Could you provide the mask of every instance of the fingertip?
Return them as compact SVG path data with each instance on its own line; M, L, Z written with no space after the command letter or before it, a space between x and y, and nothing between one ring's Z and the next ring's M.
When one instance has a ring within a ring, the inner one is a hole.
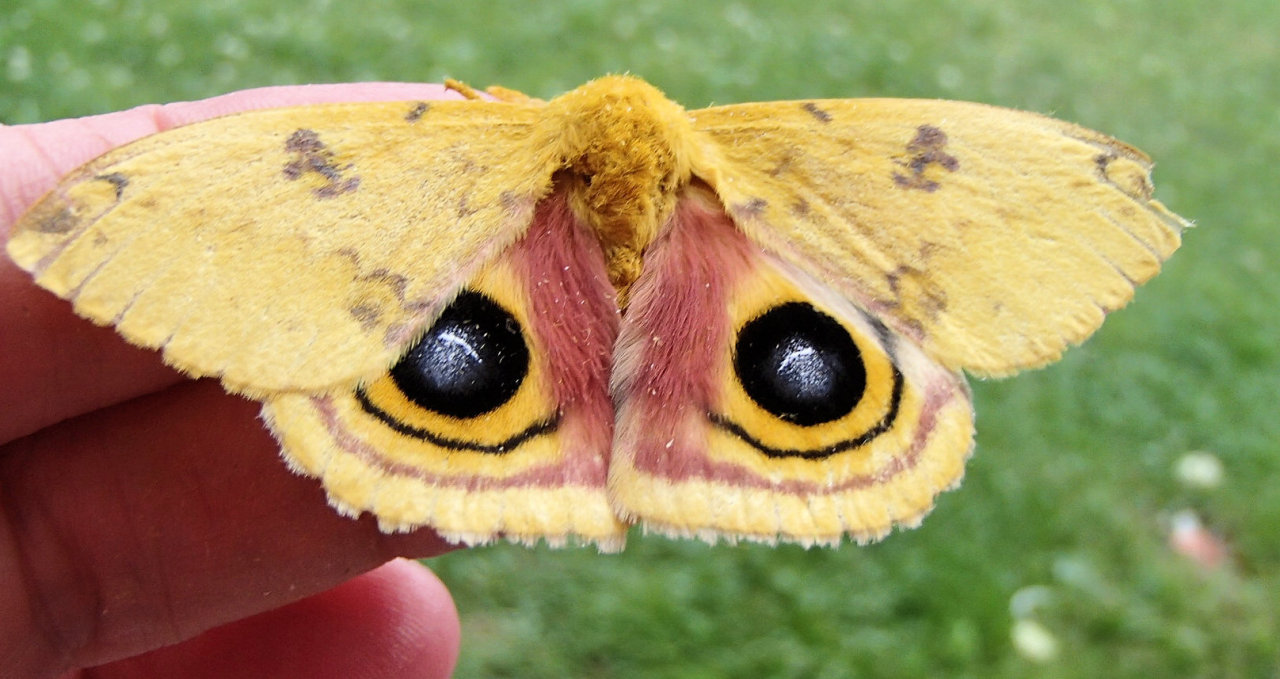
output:
M214 629L185 642L87 671L86 676L101 679L132 677L180 676L192 679L237 676L289 676L350 679L408 677L449 677L457 661L461 626L452 599L442 582L429 570L415 562L397 559L321 594Z
M461 633L459 616L453 599L446 586L432 570L417 562L405 559L395 559L367 575L367 586L378 589L390 605L398 607L403 624L398 628L403 640L403 648L418 651L403 676L446 677L451 675L459 653Z

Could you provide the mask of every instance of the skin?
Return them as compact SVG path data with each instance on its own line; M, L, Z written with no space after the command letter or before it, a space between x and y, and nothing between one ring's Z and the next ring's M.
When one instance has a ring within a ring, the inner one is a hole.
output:
M321 677L448 677L456 661L459 639L458 616L445 586L427 569L396 557L429 557L451 548L428 529L403 535L383 535L370 518L348 519L329 509L318 482L291 474L278 458L278 446L257 420L258 404L226 394L213 380L192 381L163 365L157 353L132 347L111 331L74 316L69 304L36 287L27 274L0 255L0 578L0 667L13 677L159 677L294 676ZM246 109L331 101L440 99L458 96L437 85L368 84L255 89L198 102L153 106L79 119L0 128L0 237L5 238L20 215L67 172L116 145L177 125Z

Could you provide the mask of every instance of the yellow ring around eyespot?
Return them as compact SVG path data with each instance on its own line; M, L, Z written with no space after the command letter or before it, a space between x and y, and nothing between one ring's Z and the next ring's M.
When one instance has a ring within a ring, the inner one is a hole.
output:
M363 393L368 402L388 418L407 428L426 431L441 439L472 442L478 446L493 446L509 439L539 423L555 419L558 413L545 374L544 353L530 329L530 320L525 313L529 304L506 261L498 261L487 267L467 289L483 294L513 316L523 330L522 335L528 346L530 358L528 371L513 397L495 409L472 418L458 418L427 410L411 401L399 388L388 373L363 388Z
M887 424L884 418L891 417L894 409L895 391L904 389L902 376L896 373L893 364L878 342L841 323L858 348L866 375L864 392L851 411L838 419L814 425L800 425L784 420L765 410L747 394L734 371L732 353L723 358L726 388L719 414L729 419L762 445L772 449L785 450L818 450L860 437Z
M720 384L725 386L710 414L734 424L761 446L780 451L817 451L858 438L878 428L893 425L885 419L892 418L896 399L901 395L903 377L897 372L874 327L866 319L838 313L813 300L793 282L772 266L758 263L752 276L745 277L733 296L729 311L733 333L719 358ZM836 320L845 330L858 348L865 373L865 390L851 411L837 420L814 425L799 425L781 419L765 410L747 394L734 368L734 352L738 336L747 324L772 309L791 302L805 303Z
M392 421L401 428L424 431L437 438L469 443L477 447L495 446L542 422L554 421L558 414L550 404L544 389L539 387L542 372L531 369L514 396L498 408L471 418L459 418L427 410L408 399L388 374L363 389L364 398L372 408L364 408L371 416Z
M910 448L924 402L923 395L917 390L905 386L894 418L887 428L859 445L836 452L809 457L789 456L769 456L733 433L718 427L711 429L708 436L708 456L715 461L746 468L750 474L765 478L786 478L823 487L837 479L851 479L857 477L876 478L894 463L895 456ZM792 443L775 436L770 439L774 443Z

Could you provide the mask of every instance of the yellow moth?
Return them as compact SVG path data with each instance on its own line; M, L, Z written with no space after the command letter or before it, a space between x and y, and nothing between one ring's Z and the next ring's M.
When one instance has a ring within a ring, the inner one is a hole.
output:
M320 478L333 505L346 514L373 513L386 531L428 526L454 541L593 542L606 551L621 548L628 525L701 539L833 544L848 536L862 543L921 520L939 492L958 483L973 442L973 413L962 371L997 376L1050 362L1092 333L1178 247L1185 222L1153 199L1146 155L1107 136L1039 115L961 102L877 99L756 102L687 112L640 79L611 75L544 103L496 88L493 102L458 84L467 101L330 104L247 112L173 129L115 149L69 175L20 220L7 249L14 260L88 319L108 325L190 375L218 377L228 390L257 399L291 469Z

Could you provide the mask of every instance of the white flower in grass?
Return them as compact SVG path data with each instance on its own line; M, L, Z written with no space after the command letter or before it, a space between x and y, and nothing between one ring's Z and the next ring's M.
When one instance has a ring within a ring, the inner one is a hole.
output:
M1059 645L1057 639L1049 630L1039 623L1029 618L1023 618L1015 621L1011 631L1011 640L1016 651L1023 657L1033 662L1040 663L1046 663L1056 659L1059 651Z
M1176 476L1182 484L1190 488L1203 489L1210 489L1218 487L1222 482L1224 474L1223 466L1219 458L1211 453L1203 451L1193 451L1183 455L1177 462L1175 469Z

